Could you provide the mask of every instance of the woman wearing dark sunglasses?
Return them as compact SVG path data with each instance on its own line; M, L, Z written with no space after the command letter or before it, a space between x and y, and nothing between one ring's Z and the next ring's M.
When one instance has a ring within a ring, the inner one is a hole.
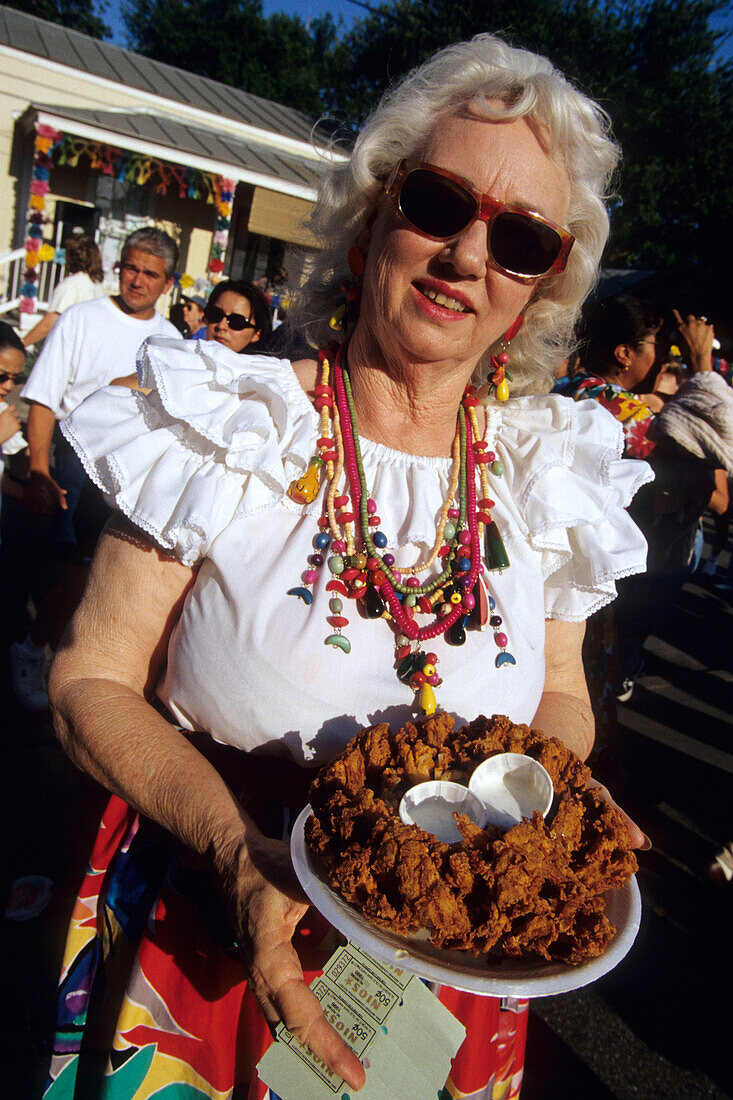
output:
M600 109L570 86L549 62L486 35L442 51L388 95L358 136L352 155L327 167L311 223L319 242L290 332L294 343L309 340L313 352L296 362L250 355L241 365L213 342L148 341L141 358L142 383L151 394L95 394L64 425L89 470L125 516L101 541L83 604L53 668L50 690L66 750L114 793L84 889L84 944L113 927L127 942L114 959L136 960L119 1015L115 1048L145 1067L156 1087L193 1082L206 1096L266 1094L253 1069L280 1019L352 1090L361 1088L365 1071L308 987L328 955L326 927L298 886L284 834L285 818L302 808L313 768L335 757L360 728L385 716L395 730L416 712L429 716L437 706L463 720L498 711L556 736L583 758L592 747L593 726L580 657L585 617L615 596L613 577L644 569L644 542L622 508L649 474L644 463L619 461L621 428L600 409L546 395L584 297L593 284L609 225L602 198L617 156ZM442 987L441 998L468 1028L453 1066L450 1095L518 1095L527 1002L507 1014L496 1001ZM64 978L80 1031L103 975L88 970L71 939ZM84 1074L85 1058L67 1033L51 1073ZM227 288L209 325L240 325ZM415 1070L409 1094L434 1096ZM596 948L605 951L604 929L590 916ZM103 876L118 843L126 857ZM630 846L648 843L629 820ZM139 888L116 888L122 870ZM107 975L108 986L123 990L126 977ZM227 901L225 920L210 878Z
M207 340L214 341L238 353L260 350L260 345L265 345L272 331L271 310L263 291L258 287L243 280L219 282L211 293L204 314ZM251 345L258 345L257 350Z

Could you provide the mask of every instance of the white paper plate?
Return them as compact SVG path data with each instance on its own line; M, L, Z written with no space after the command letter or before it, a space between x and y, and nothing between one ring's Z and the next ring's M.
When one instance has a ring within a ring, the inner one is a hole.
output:
M312 812L308 804L296 820L291 839L291 853L296 874L307 896L319 912L354 944L379 959L431 981L439 982L461 990L492 996L539 997L571 991L591 983L615 967L627 954L638 932L641 914L641 897L634 877L622 888L608 891L606 895L606 914L616 927L616 934L603 955L576 966L553 962L508 959L488 962L485 956L475 958L470 952L441 950L431 945L426 931L407 937L375 926L332 889L322 868L313 860L305 842L304 827Z

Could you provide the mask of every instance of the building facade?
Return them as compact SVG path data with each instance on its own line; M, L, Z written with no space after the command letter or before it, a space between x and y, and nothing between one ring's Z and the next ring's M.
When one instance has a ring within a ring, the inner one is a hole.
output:
M224 273L234 278L271 278L282 271L295 283L312 239L303 222L314 202L320 171L333 155L326 135L302 113L0 5L0 257L14 254L17 262L0 270L5 308L12 299L26 313L40 305L63 270L63 241L76 229L94 236L101 250L109 289L113 289L120 242L135 228L152 223L169 232L180 245L178 286L216 282Z

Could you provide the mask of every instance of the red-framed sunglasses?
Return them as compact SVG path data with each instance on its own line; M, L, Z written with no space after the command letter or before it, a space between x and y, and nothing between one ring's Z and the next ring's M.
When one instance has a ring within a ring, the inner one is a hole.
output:
M492 265L505 274L521 282L531 282L541 276L560 273L564 270L575 239L568 231L539 214L496 199L477 190L469 181L442 168L426 163L402 160L387 180L385 189L398 211L414 231L427 238L447 242L462 233L478 219L486 222L489 251Z

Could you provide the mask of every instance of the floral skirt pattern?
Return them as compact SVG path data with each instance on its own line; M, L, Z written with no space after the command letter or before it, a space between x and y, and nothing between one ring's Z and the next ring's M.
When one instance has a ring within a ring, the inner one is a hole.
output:
M232 935L224 909L209 879L166 832L142 817L114 796L106 809L70 924L60 982L54 1052L43 1100L279 1100L258 1077L255 1067L273 1039L232 948ZM439 986L437 996L468 1029L442 1094L442 1100L512 1100L520 1095L527 1018L527 1001L482 997ZM333 929L311 908L293 937L308 983L317 976L338 942Z

